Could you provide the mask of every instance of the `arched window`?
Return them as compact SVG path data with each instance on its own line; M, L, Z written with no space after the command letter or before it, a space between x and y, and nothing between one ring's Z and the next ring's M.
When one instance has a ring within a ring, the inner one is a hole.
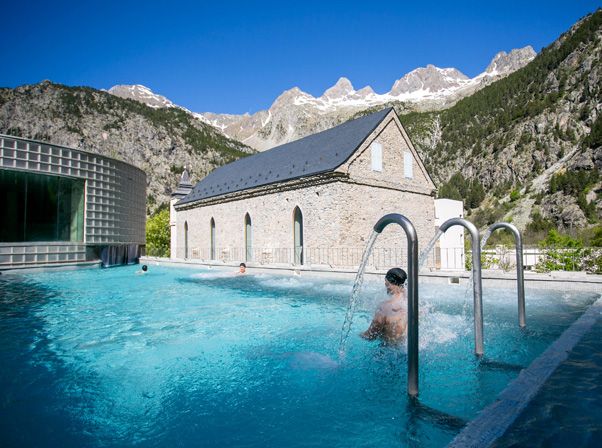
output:
M210 223L210 257L211 261L216 259L216 254L215 256L216 251L215 242L215 221L212 217Z
M185 221L184 226L184 258L187 259L189 258L189 252L188 233L188 225L187 221Z
M253 257L252 246L252 222L249 214L246 212L245 219L245 261L252 261Z
M299 207L295 207L293 214L293 228L294 250L294 265L303 265L303 218L302 213Z

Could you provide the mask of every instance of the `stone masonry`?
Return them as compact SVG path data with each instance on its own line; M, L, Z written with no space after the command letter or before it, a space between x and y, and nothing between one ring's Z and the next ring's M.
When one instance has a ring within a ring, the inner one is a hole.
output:
M408 217L416 227L420 247L424 246L434 234L434 185L393 110L382 121L345 163L332 172L320 174L204 200L197 204L175 207L176 258L185 258L185 224L187 224L188 257L209 260L211 256L211 218L215 223L215 259L227 261L245 261L245 215L249 215L252 225L252 255L250 261L261 263L290 263L292 259L294 211L297 206L303 214L304 264L358 265L365 245L377 220L387 213L400 213ZM381 254L371 264L405 264L406 238L401 227L390 225L380 236L375 247L375 254ZM370 146L374 141L382 144L382 171L372 171ZM404 178L404 152L412 153L413 178Z

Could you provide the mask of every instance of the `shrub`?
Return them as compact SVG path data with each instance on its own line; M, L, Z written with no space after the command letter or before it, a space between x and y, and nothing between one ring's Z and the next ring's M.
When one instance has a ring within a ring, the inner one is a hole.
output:
M583 240L564 235L553 229L549 231L548 236L540 242L540 248L544 250L544 255L536 266L536 271L545 272L554 270L573 271L584 271L597 274L602 273L602 251L594 250L590 248L584 248Z
M170 245L169 208L162 208L147 220L146 227L146 247L148 256L164 257L168 257L170 252Z

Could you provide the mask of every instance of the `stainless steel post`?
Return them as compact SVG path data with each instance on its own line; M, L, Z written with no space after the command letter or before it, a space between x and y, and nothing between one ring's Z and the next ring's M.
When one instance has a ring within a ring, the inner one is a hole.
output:
M444 233L451 227L457 225L463 226L471 234L472 258L473 286L474 327L475 335L475 354L479 356L483 355L484 351L483 344L483 324L482 301L482 287L481 264L481 255L479 231L472 223L462 218L451 218L443 223L439 229Z
M490 233L498 229L504 228L509 230L513 234L515 241L516 260L517 278L518 304L519 327L526 327L525 304L524 281L523 254L523 250L522 237L517 227L509 223L499 222L491 225L488 229Z
M402 215L398 214L389 214L382 217L374 226L374 231L381 233L386 226L392 223L398 224L402 227L406 234L408 245L408 293L407 297L408 319L407 345L408 359L408 374L407 393L411 396L417 396L419 391L418 380L419 361L418 356L419 352L418 347L418 305L418 241L416 231L409 219Z

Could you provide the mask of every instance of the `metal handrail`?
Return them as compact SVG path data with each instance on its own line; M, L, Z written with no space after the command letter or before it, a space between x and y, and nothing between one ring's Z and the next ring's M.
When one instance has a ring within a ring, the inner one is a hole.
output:
M475 355L482 356L484 352L483 343L483 323L482 300L482 286L481 263L481 255L479 231L474 224L462 218L451 218L443 223L440 227L440 232L445 233L451 227L457 225L463 226L471 235L472 262L473 282L473 296L474 318L475 344Z
M408 372L407 393L411 396L418 396L418 370L419 366L418 353L418 289L418 240L415 228L409 219L400 214L389 214L382 217L374 226L374 231L380 234L386 226L393 223L398 224L402 227L406 234L408 245L408 293L407 297L408 319L407 343L408 361Z
M516 262L517 276L518 305L519 327L526 327L525 306L524 279L523 258L523 247L521 234L517 227L512 224L503 222L498 222L491 225L488 229L489 234L498 229L507 229L513 234L515 241Z

